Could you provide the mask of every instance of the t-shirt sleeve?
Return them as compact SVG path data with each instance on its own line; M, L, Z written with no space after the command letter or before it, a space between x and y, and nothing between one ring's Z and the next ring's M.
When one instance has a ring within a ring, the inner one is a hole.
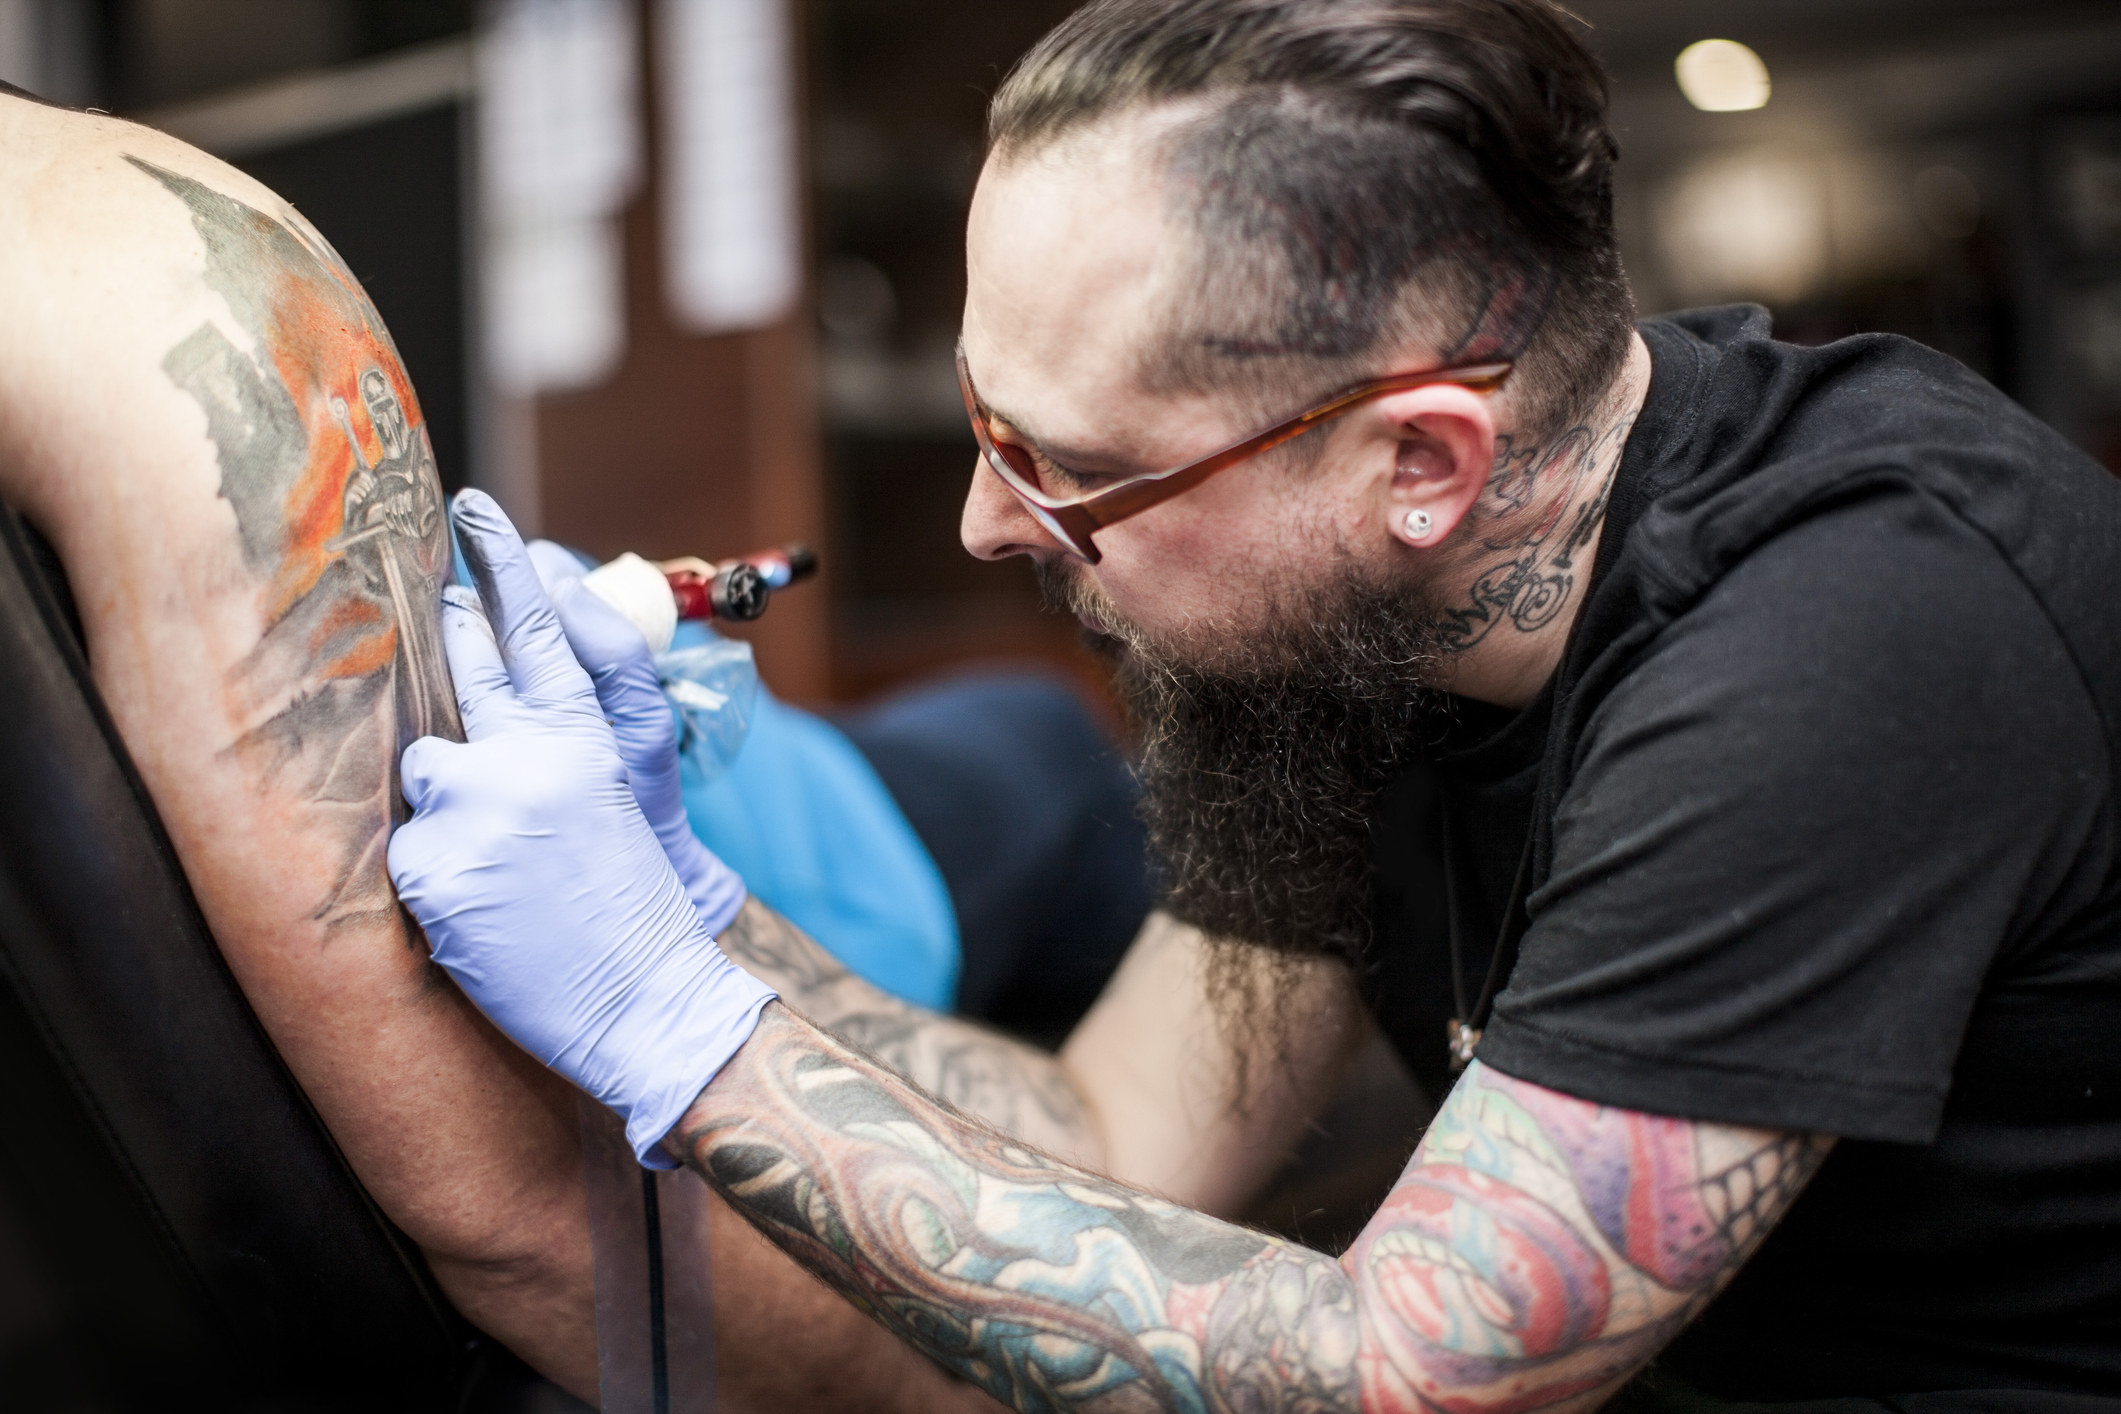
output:
M2110 777L2098 715L2062 641L2028 588L1991 544L1937 503L1911 491L1845 505L1783 532L1740 562L1658 637L1592 714L1554 822L1553 869L1530 901L1531 925L1478 1052L1505 1073L1600 1103L1703 1120L1915 1143L1935 1137L1962 1035L1986 976L2055 920L2093 837Z

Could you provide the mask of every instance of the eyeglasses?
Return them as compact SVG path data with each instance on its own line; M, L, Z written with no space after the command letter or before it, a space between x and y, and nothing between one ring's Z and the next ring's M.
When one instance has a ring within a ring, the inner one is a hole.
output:
M961 391L983 459L1041 526L1065 547L1089 564L1102 558L1093 540L1094 533L1183 493L1221 471L1274 448L1377 397L1420 387L1451 383L1486 395L1500 388L1514 368L1510 361L1493 361L1394 375L1360 383L1301 413L1198 460L1165 471L1135 475L1095 489L1078 491L1079 478L1048 461L1043 469L1032 448L996 436L992 416L976 394L962 350L956 360Z

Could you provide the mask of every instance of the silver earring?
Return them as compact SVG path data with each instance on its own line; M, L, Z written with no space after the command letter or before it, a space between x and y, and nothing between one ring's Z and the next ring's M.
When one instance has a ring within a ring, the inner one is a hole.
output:
M1407 536L1413 540L1426 539L1434 523L1431 514L1425 510L1416 509L1408 512L1405 518L1404 525Z

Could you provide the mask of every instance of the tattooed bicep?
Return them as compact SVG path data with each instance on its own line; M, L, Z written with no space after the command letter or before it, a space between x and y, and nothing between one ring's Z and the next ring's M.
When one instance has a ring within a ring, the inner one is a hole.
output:
M304 813L303 826L320 828L339 857L314 917L333 927L396 910L382 862L390 824L403 810L395 766L403 746L422 735L462 736L439 636L438 593L450 576L452 549L437 471L424 420L400 359L374 307L328 244L299 218L282 219L157 164L129 156L131 165L186 208L205 249L204 280L223 305L161 355L161 372L202 410L215 455L238 588L255 607L256 639L226 670L222 685L230 757Z

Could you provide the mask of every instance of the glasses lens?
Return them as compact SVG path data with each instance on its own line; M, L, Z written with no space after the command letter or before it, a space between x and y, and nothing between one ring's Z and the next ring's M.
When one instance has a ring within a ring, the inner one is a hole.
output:
M1093 544L1078 539L1046 508L1030 498L1031 494L1046 494L1032 456L1026 448L995 438L989 418L975 395L963 359L959 360L960 388L982 456L1007 487L1017 494L1020 503L1046 531L1073 553L1093 564L1100 558Z
M1049 491L1042 483L1034 461L1026 449L1018 445L997 439L993 434L992 425L981 415L982 441L992 463L1005 480L1014 480L1026 487L1044 492Z

